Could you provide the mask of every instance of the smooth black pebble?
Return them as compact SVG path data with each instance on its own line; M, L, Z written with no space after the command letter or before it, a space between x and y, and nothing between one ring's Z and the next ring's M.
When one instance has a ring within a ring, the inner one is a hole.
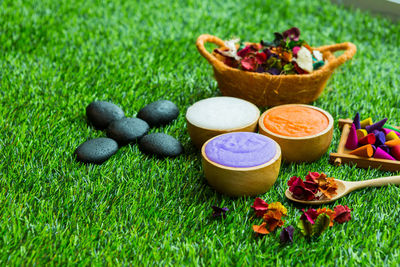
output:
M108 126L112 121L119 120L125 117L125 115L122 109L116 105L110 102L102 101L96 101L89 104L86 108L86 114L89 121L95 128L102 130L108 127Z
M78 161L86 163L91 163L100 164L108 159L117 152L118 148L118 144L115 140L108 138L96 138L87 141L80 145L75 151L76 156Z
M139 149L143 152L147 154L154 155L161 157L174 157L179 155L183 152L183 148L180 142L173 137L169 135L162 133L155 133L144 136L140 139L139 144Z
M120 120L113 121L108 127L106 131L108 137L113 139L118 142L119 145L126 145L130 143L135 142L146 134L149 130L149 125L144 121L138 118L124 118Z
M149 104L143 108L138 112L137 117L147 122L150 126L150 127L166 125L178 117L179 113L178 107L172 102L168 100L160 100Z

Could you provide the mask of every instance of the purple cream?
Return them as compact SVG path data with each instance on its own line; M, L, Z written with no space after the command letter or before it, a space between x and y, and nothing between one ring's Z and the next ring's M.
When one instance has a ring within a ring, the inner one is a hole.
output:
M215 138L208 143L205 148L205 153L209 160L225 166L241 168L258 166L268 162L276 155L276 143L268 137L256 133L246 132L234 132L230 133L224 134Z

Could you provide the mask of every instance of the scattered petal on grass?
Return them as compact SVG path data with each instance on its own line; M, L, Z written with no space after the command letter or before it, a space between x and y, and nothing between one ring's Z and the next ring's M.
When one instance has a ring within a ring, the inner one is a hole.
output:
M330 219L328 215L324 213L320 214L319 214L315 222L315 223L312 227L313 236L314 235L320 236L329 226L330 224Z
M218 207L216 206L212 206L213 211L212 216L215 218L219 217L223 217L226 218L226 213L229 209L225 207L223 208Z
M282 216L282 214L280 211L276 210L269 210L264 214L263 218L265 222L266 222L268 226L268 230L271 232L275 230L278 227L282 226L284 223L285 222L281 220Z
M312 225L308 220L304 220L300 219L297 225L301 232L304 236L308 237L312 236Z
M260 225L253 225L253 230L256 234L260 234L264 235L269 234L269 232L266 227L267 227L267 222L266 224L265 222Z
M293 226L289 226L287 227L282 229L281 233L280 234L280 239L281 243L292 243L293 241L293 236L294 228Z
M318 215L317 211L315 209L311 209L311 208L306 211L303 209L302 208L303 213L301 217L299 218L302 220L307 220L312 224L314 224L316 219L317 219Z
M334 208L335 213L335 217L334 219L337 223L341 224L350 220L351 220L351 209L349 209L347 205L344 206L340 205L339 205Z
M255 211L257 216L260 217L262 217L267 210L268 209L268 205L265 201L260 198L256 198L253 205L251 206L254 210Z
M287 214L287 209L279 202L274 202L270 204L269 205L268 210L278 211L279 212L284 216L288 215Z
M321 208L323 209L317 209L317 211L318 215L319 215L323 213L328 215L330 219L330 223L329 226L332 227L334 223L335 213L333 210L325 208Z

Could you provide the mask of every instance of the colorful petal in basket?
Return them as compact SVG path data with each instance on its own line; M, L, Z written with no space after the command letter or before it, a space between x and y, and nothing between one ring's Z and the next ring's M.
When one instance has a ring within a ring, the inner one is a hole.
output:
M349 152L349 154L356 155L362 157L372 157L374 150L371 144L366 144L368 145L365 145Z
M356 130L354 123L351 126L350 130L345 146L348 149L353 150L357 148L358 146L358 140Z
M380 148L378 147L376 150L375 155L374 153L374 158L380 159L395 160L397 159L394 158L389 154Z

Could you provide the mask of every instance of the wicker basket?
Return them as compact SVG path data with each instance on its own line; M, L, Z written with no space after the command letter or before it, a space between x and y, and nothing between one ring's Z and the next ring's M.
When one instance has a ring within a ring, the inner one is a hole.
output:
M272 75L261 73L243 71L238 69L232 68L226 65L212 54L208 52L204 46L205 42L210 42L224 48L224 41L212 35L205 34L198 37L196 44L197 48L202 56L213 66L215 79L217 80L221 93L226 96L231 96L241 98L251 102L261 107L274 106L284 104L296 103L307 104L317 99L322 92L328 80L335 69L342 64L353 57L356 52L356 46L349 42L325 46L317 48L328 62L324 66L310 74L296 75ZM343 54L336 58L333 53L340 50L345 50Z

